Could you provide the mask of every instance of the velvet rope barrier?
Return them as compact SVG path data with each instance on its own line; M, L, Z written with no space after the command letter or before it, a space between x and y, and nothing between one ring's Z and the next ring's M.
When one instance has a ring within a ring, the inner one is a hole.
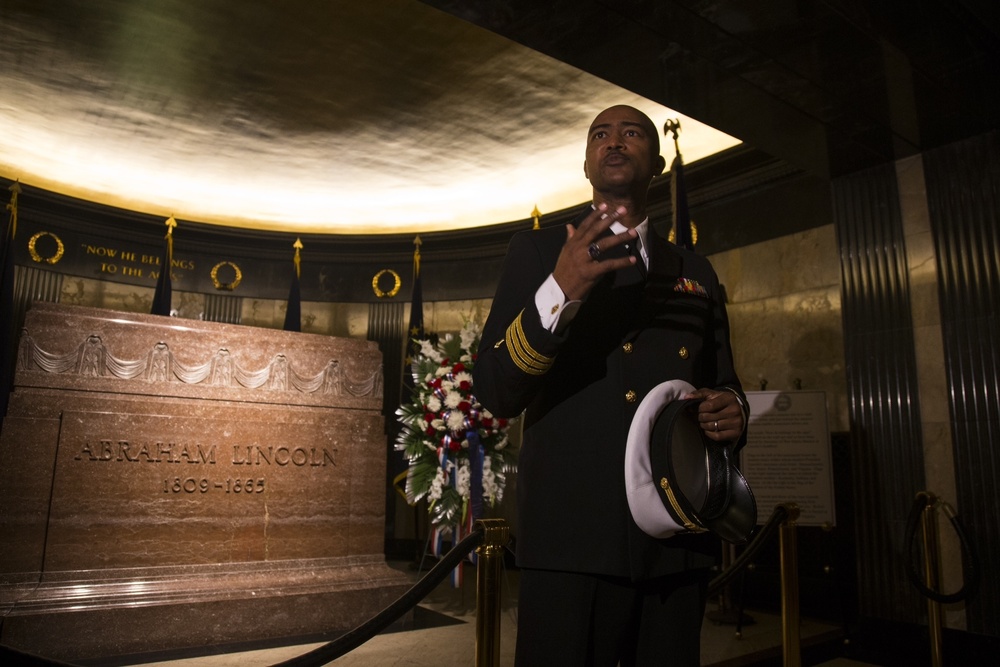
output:
M326 664L342 656L366 642L391 624L416 605L440 584L465 557L482 543L485 531L476 523L472 533L458 543L423 577L412 587L392 604L377 615L346 634L328 643L309 652L283 662L276 663L270 667L312 667Z
M778 505L768 520L742 553L728 568L709 582L707 594L712 595L718 593L720 589L732 580L757 554L763 546L778 530L780 526L789 516L789 509L784 505Z

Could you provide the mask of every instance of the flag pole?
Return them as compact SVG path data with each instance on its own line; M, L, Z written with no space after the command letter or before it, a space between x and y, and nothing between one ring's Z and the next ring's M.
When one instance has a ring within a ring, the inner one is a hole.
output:
M300 253L304 246L298 237L292 246L295 250L293 261L294 271L291 282L286 308L285 320L282 328L287 331L301 332L301 290L300 286L301 268L301 257Z
M414 248L413 259L413 283L411 298L409 323L405 337L405 345L402 367L400 401L410 401L415 385L413 366L414 356L421 350L417 340L425 337L421 276L421 239L418 234L413 241ZM409 470L409 464L404 457L393 458L389 465L394 473L392 485L405 502L410 504L406 496L405 485ZM416 503L412 503L414 510L414 537L419 535L420 518L421 514ZM427 548L426 543L424 547L425 553Z
M684 179L684 170L683 157L679 148L679 134L681 130L681 124L679 119L668 119L664 126L664 135L672 134L675 150L675 157L671 165L671 179L672 227L669 240L677 245L693 251L697 240L697 230L690 218Z
M178 225L172 214L165 222L167 229L165 240L165 251L153 298L151 313L157 315L169 316L171 312L172 294L172 280L171 275L173 251L173 230Z
M0 399L0 418L5 417L13 380L14 363L16 354L16 338L20 323L15 321L14 310L14 241L16 233L18 210L18 196L22 190L17 180L8 189L12 195L6 208L10 213L7 223L4 227L0 247L0 311L6 314L0 324Z

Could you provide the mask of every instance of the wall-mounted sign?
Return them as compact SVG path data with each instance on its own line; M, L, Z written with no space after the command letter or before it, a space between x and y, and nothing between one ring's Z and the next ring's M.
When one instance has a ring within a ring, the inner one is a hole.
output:
M827 426L826 397L825 392L807 391L761 391L746 393L751 410L747 446L741 451L740 468L754 492L761 522L766 520L775 506L787 502L795 502L800 508L799 525L829 527L835 526L834 491L829 431Z

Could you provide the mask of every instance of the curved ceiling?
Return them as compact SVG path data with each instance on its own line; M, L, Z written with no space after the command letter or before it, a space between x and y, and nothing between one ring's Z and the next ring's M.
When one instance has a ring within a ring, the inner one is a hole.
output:
M344 1L107 0L5 1L0 55L0 175L63 194L148 213L208 223L303 233L396 233L464 228L528 218L536 204L543 214L587 201L591 193L582 171L584 139L590 122L602 108L624 102L644 110L660 127L667 118L681 118L680 148L689 162L739 143L736 139L607 82L414 0ZM663 151L669 162L674 150L668 141Z

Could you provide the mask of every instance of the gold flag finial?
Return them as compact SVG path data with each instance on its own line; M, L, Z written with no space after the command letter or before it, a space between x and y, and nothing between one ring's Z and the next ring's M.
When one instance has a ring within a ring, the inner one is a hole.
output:
M164 222L168 230L166 235L167 247L167 265L164 270L171 271L173 264L173 240L172 233L177 224L175 219L172 215Z
M664 129L664 135L672 134L675 148L676 155L680 155L678 139L681 128L681 124L679 119L669 119L665 122Z
M533 225L532 229L536 230L540 229L540 221L541 213L538 208L536 204L531 214L533 219Z
M295 254L293 260L295 267L297 277L301 277L301 261L300 252L304 247L299 237L293 244L293 248L295 249Z
M420 246L422 245L422 241L419 235L414 238L413 243L415 247L414 254L414 276L419 278L420 272Z

